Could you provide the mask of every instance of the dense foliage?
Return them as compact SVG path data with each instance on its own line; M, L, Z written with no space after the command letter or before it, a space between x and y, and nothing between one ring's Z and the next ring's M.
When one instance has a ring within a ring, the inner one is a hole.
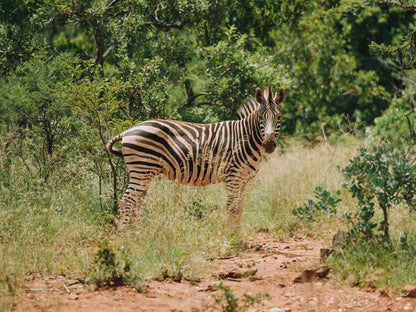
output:
M246 97L250 97L257 86L282 85L290 90L285 115L285 128L288 133L300 132L307 134L325 127L334 128L346 126L346 122L361 121L371 124L389 105L393 96L406 88L390 67L381 64L378 55L389 56L402 71L411 67L413 59L413 44L414 6L404 4L400 6L369 1L359 6L353 1L284 1L280 0L256 1L203 1L187 0L152 1L118 0L63 1L59 0L25 1L21 0L1 4L0 51L0 68L2 75L2 86L5 91L18 80L25 85L24 77L16 77L16 71L31 76L29 65L42 55L49 71L54 72L57 66L75 66L74 61L81 67L88 70L82 77L65 75L51 82L50 90L82 83L83 79L91 79L98 74L112 83L119 83L116 94L121 104L116 107L122 120L129 117L136 121L157 117L168 117L205 122L229 118ZM2 96L2 111L12 104ZM2 124L14 125L16 120L2 120ZM19 94L14 94L12 101L19 101Z
M283 134L302 134L309 137L317 132L350 131L372 123L385 112L395 108L400 120L413 103L413 80L415 6L405 1L343 1L253 0L184 1L102 0L77 1L47 0L37 1L21 0L0 3L0 130L6 141L2 148L5 154L17 154L28 163L31 156L22 154L22 144L27 144L37 166L36 175L47 181L54 169L65 164L69 156L86 159L101 179L105 174L103 167L108 163L114 175L118 166L103 154L104 143L111 136L139 121L151 118L169 118L200 122L211 122L232 118L236 109L246 98L251 97L255 88L270 85L284 86L289 90L283 116Z

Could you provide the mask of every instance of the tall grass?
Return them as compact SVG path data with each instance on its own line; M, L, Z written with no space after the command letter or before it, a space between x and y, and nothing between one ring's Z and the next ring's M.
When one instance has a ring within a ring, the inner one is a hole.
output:
M271 155L264 160L258 175L250 184L246 203L245 224L251 232L266 229L278 235L285 236L302 236L307 231L313 231L315 235L327 235L325 228L334 227L333 222L328 223L326 218L317 224L300 224L292 213L293 209L303 204L313 193L315 187L319 185L331 190L339 189L342 178L342 174L338 167L343 167L356 152L359 142L355 139L346 137L341 144L320 144L313 147L306 146L299 142L289 144L279 155ZM350 198L346 197L345 201L350 203Z
M25 279L37 277L47 274L66 274L77 276L84 265L81 255L89 250L110 228L105 222L108 211L97 209L97 186L90 173L64 168L46 186L42 179L37 177L24 168L17 158L1 175L2 179L0 185L0 297L5 298L7 294L13 294L16 288L23 287Z

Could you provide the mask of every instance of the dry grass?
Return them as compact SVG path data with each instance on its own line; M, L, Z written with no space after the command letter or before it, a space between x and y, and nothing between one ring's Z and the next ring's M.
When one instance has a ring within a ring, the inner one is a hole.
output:
M358 145L356 140L347 137L347 142L339 145L320 144L312 148L297 142L293 142L286 148L282 154L274 154L266 158L260 169L258 176L253 180L249 188L246 204L246 214L249 221L247 226L256 229L266 228L280 235L303 235L304 231L300 231L299 225L292 214L292 209L302 205L305 201L313 196L313 192L316 186L321 186L329 190L333 191L341 188L342 172L338 167L342 168L347 164L349 159L355 155ZM324 228L313 234L317 236L326 232ZM332 225L323 223L320 227L327 227ZM344 202L350 201L347 195Z

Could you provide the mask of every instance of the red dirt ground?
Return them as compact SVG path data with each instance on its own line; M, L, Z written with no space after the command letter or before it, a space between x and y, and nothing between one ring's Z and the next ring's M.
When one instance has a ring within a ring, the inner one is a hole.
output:
M346 286L327 278L304 283L295 283L294 280L307 268L319 262L320 249L327 247L325 242L310 238L299 240L292 239L284 242L265 233L262 238L248 243L251 247L249 251L237 257L212 260L212 274L210 278L194 283L183 281L179 283L169 280L161 282L151 281L145 294L126 286L96 290L91 290L76 282L67 280L63 277L50 277L28 283L27 288L19 293L15 311L62 311L66 312L99 311L143 311L168 312L209 311L222 311L215 303L214 294L221 297L222 292L213 290L213 286L220 283L232 290L235 296L239 298L238 304L241 306L245 294L255 295L268 293L271 297L249 307L247 311L287 312L292 311L332 311L336 312L353 311L416 311L416 299L392 296L372 290Z

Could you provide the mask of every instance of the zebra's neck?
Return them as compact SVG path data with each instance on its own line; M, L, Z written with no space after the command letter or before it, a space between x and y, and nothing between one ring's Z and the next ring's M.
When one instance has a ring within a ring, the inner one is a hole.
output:
M238 133L242 134L239 140L243 140L245 145L249 145L249 148L256 154L260 157L264 154L264 147L262 146L264 138L262 137L260 129L259 120L258 115L256 110L243 119L235 121L238 125L237 127L241 129Z

